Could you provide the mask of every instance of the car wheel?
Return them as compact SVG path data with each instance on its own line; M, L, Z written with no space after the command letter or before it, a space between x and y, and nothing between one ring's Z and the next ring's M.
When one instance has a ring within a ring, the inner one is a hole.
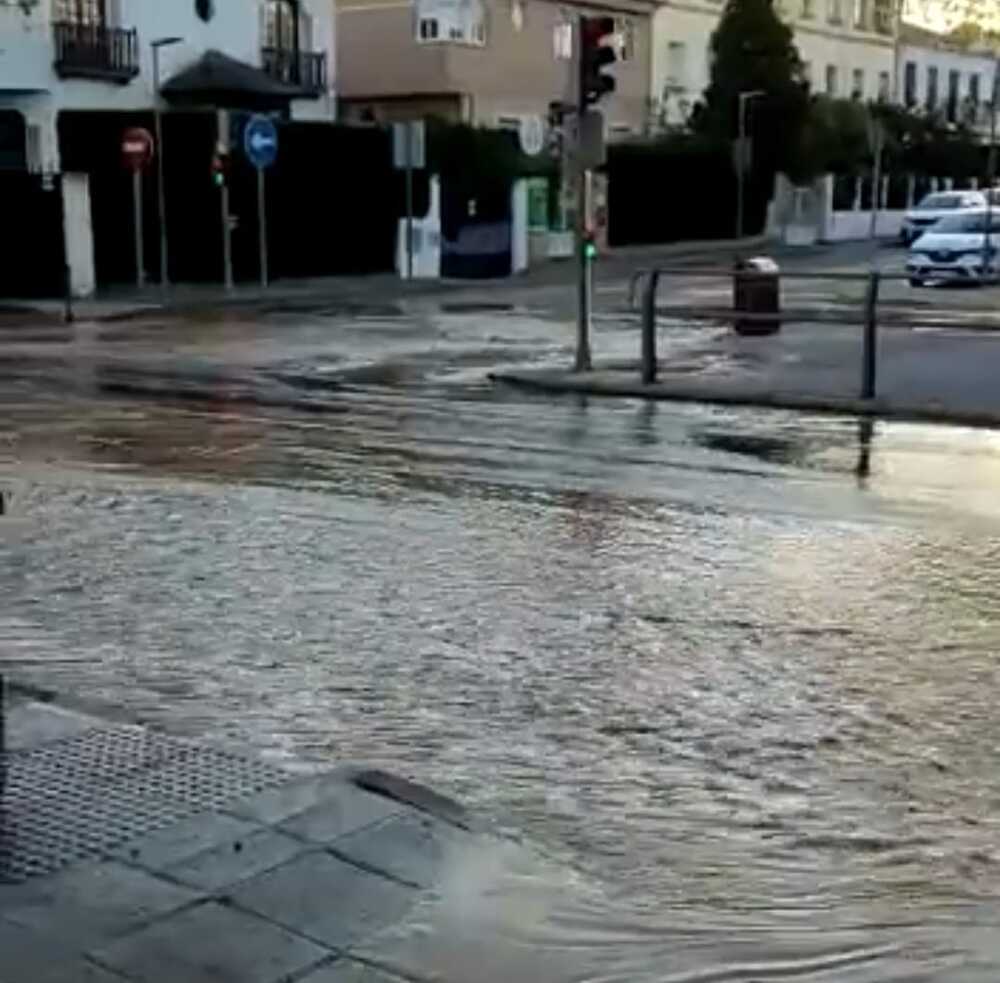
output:
M917 288L925 286L925 281L921 278L917 277L909 277L909 286Z

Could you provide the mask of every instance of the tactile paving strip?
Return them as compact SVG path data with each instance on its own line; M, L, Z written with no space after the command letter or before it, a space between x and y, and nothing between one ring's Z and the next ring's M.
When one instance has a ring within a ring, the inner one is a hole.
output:
M0 797L0 882L18 882L53 872L70 863L99 856L135 838L205 810L214 810L240 799L289 782L293 776L283 770L223 750L128 727L98 728L37 748L0 754L0 770L6 773Z

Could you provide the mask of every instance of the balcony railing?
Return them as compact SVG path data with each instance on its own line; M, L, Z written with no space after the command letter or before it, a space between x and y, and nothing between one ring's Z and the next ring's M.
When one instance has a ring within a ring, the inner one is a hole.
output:
M262 51L262 63L264 71L273 79L297 88L306 96L314 98L318 97L327 91L327 60L325 52L304 52L271 47L264 47Z
M53 24L55 52L55 70L61 78L87 78L110 81L124 84L139 75L139 46L137 30L67 22L57 22Z

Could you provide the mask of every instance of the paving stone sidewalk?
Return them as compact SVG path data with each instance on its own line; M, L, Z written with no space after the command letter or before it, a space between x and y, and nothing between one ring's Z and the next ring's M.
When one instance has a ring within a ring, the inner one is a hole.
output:
M470 851L482 851L482 834L472 832L464 809L430 791L378 771L345 768L305 777L224 749L203 746L41 702L14 698L6 709L6 750L0 756L4 785L0 801L0 983L196 983L215 980L237 983L372 983L425 978L378 940L380 932L398 926ZM400 945L413 943L409 933L401 934Z
M857 326L790 322L778 334L767 337L741 337L728 329L708 328L701 334L672 341L669 324L660 328L661 357L655 384L641 382L638 361L610 364L597 357L595 371L586 373L544 368L496 373L494 381L546 392L757 406L985 426L1000 426L1000 391L995 384L1000 367L1000 336L995 332L953 330L932 332L889 327L879 333L877 347L877 390L875 399L861 399L861 330Z

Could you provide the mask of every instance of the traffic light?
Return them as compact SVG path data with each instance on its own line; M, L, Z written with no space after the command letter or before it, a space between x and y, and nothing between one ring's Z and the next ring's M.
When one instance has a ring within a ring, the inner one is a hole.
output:
M227 184L229 168L229 159L227 155L217 154L213 156L211 167L211 176L213 185L218 188L222 188Z
M580 19L580 103L585 107L595 103L605 96L615 91L616 83L613 77L604 73L604 69L616 62L616 54L610 43L615 33L615 22L613 17L606 16L588 17L583 15Z
M598 251L593 230L588 228L584 231L582 239L583 257L589 261L594 261L597 257Z

